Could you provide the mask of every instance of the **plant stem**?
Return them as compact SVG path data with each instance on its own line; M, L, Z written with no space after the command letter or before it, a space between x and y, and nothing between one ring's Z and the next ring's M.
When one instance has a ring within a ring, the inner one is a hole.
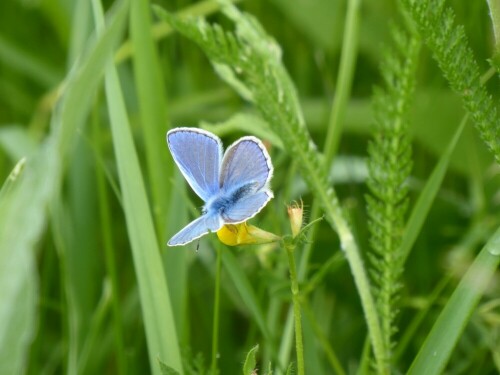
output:
M337 85L332 104L332 109L330 114L326 139L324 147L324 164L328 174L329 169L333 162L334 157L337 151L343 127L343 123L348 100L350 96L358 48L359 16L360 0L351 0L348 4L341 56L340 64L337 76ZM300 260L299 269L299 279L304 280L307 269L308 261L310 257L312 249L313 239L319 227L315 226L310 230L307 244ZM319 217L321 204L317 198L313 202L311 210L311 219L314 220Z
M211 373L213 375L217 375L217 368L218 346L219 322L220 298L220 285L221 269L222 257L221 250L220 246L216 246L216 264L215 285L214 302L213 323L212 346Z
M300 304L299 285L297 275L294 252L296 246L291 244L286 244L285 246L288 258L290 275L293 304L295 328L295 335L296 351L298 375L304 375L305 372L304 367L303 340L302 335L301 312Z
M349 0L346 16L346 22L343 39L341 58L337 78L337 86L333 100L332 111L329 119L327 136L324 148L325 161L330 165L337 151L343 127L343 122L348 101L350 96L358 49L358 41L360 6L361 0Z
M350 0L346 12L346 21L344 32L340 64L337 76L337 83L332 104L332 108L329 119L328 128L324 149L324 166L327 171L332 163L335 155L337 151L343 127L343 123L348 100L350 96L355 66L358 49L359 16L360 0ZM299 281L303 281L306 277L309 261L312 251L315 236L319 227L315 226L308 232L308 239L300 258L298 272L298 277ZM320 199L314 199L312 204L310 217L312 221L319 217L321 209L321 203ZM286 354L289 350L284 346L288 341L285 340L280 351L280 358L282 362L286 362ZM285 330L285 336L290 335L292 330ZM290 311L287 319L291 319L291 311Z

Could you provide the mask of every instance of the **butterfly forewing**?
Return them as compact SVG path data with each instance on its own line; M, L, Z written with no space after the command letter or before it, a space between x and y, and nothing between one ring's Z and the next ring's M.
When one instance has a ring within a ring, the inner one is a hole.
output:
M220 168L222 157L222 145L220 139L212 134L198 129L188 128L177 128L167 132L167 141L169 148L176 163L189 184L198 196L206 202L218 193L219 189L219 184Z
M222 221L219 215L208 215L206 214L193 221L176 234L169 240L168 245L171 246L181 246L193 241L210 232L215 232L219 230L223 225Z

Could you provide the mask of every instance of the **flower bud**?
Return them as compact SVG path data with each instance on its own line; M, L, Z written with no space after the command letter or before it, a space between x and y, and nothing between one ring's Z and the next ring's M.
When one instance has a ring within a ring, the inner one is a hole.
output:
M301 199L300 204L294 201L287 208L291 226L292 236L295 237L298 235L302 227L303 221L303 203Z

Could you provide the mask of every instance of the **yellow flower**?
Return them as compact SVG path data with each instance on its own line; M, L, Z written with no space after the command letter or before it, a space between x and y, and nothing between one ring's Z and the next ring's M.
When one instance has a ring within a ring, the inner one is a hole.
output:
M235 246L249 244L261 244L279 241L281 238L274 234L263 230L257 227L248 224L246 222L233 225L228 224L222 227L217 233L219 240L223 243L229 246Z
M298 202L294 202L289 206L287 208L292 232L292 236L295 237L299 234L302 228L303 220L303 203L301 199L300 204Z

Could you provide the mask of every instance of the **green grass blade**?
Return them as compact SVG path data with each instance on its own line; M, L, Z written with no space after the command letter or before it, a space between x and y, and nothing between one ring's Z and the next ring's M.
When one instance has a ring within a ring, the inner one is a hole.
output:
M466 116L458 127L436 166L413 208L409 219L407 223L401 245L400 253L402 254L403 260L407 258L421 230L427 216L429 212L443 180L452 156L454 150L466 125L468 116Z
M106 70L105 84L111 127L120 183L122 191L123 202L128 233L131 245L141 301L142 310L146 333L151 370L153 374L161 374L160 369L157 365L157 359L161 360L177 371L182 371L181 359L167 285L146 193L138 158L133 141L121 87L115 65L110 64ZM104 23L100 1L94 0L93 5L94 16L98 30L102 29Z
M173 209L173 205L179 204L171 199L171 185L168 180L172 177L173 167L172 159L168 154L164 135L169 127L168 123L166 106L167 100L163 84L164 80L161 71L157 52L151 34L150 1L134 0L131 4L130 22L131 40L134 54L132 58L140 112L141 129L144 136L145 150L148 173L148 179L151 192L151 204L160 246L163 250L167 240L165 235L168 231L167 219L177 218L184 208L178 207L179 211ZM186 286L186 271L185 252L174 248L167 248L164 255L165 270L174 314L177 327L184 327L184 311Z
M166 97L163 85L164 81L161 72L157 53L150 34L151 25L149 1L139 0L132 0L130 16L130 31L134 54L133 59L134 73L140 112L141 129L144 135L145 147L149 182L152 192L152 205L158 236L161 244L166 242L164 237L165 229L165 220L168 207L168 200L170 188L168 180L172 174L173 165L171 158L167 158L166 145L164 137L159 135L165 134L168 129L166 110Z
M478 255L448 301L410 368L408 374L413 375L430 375L443 373L445 367L457 342L488 284L491 280L500 262L500 227L497 230Z

